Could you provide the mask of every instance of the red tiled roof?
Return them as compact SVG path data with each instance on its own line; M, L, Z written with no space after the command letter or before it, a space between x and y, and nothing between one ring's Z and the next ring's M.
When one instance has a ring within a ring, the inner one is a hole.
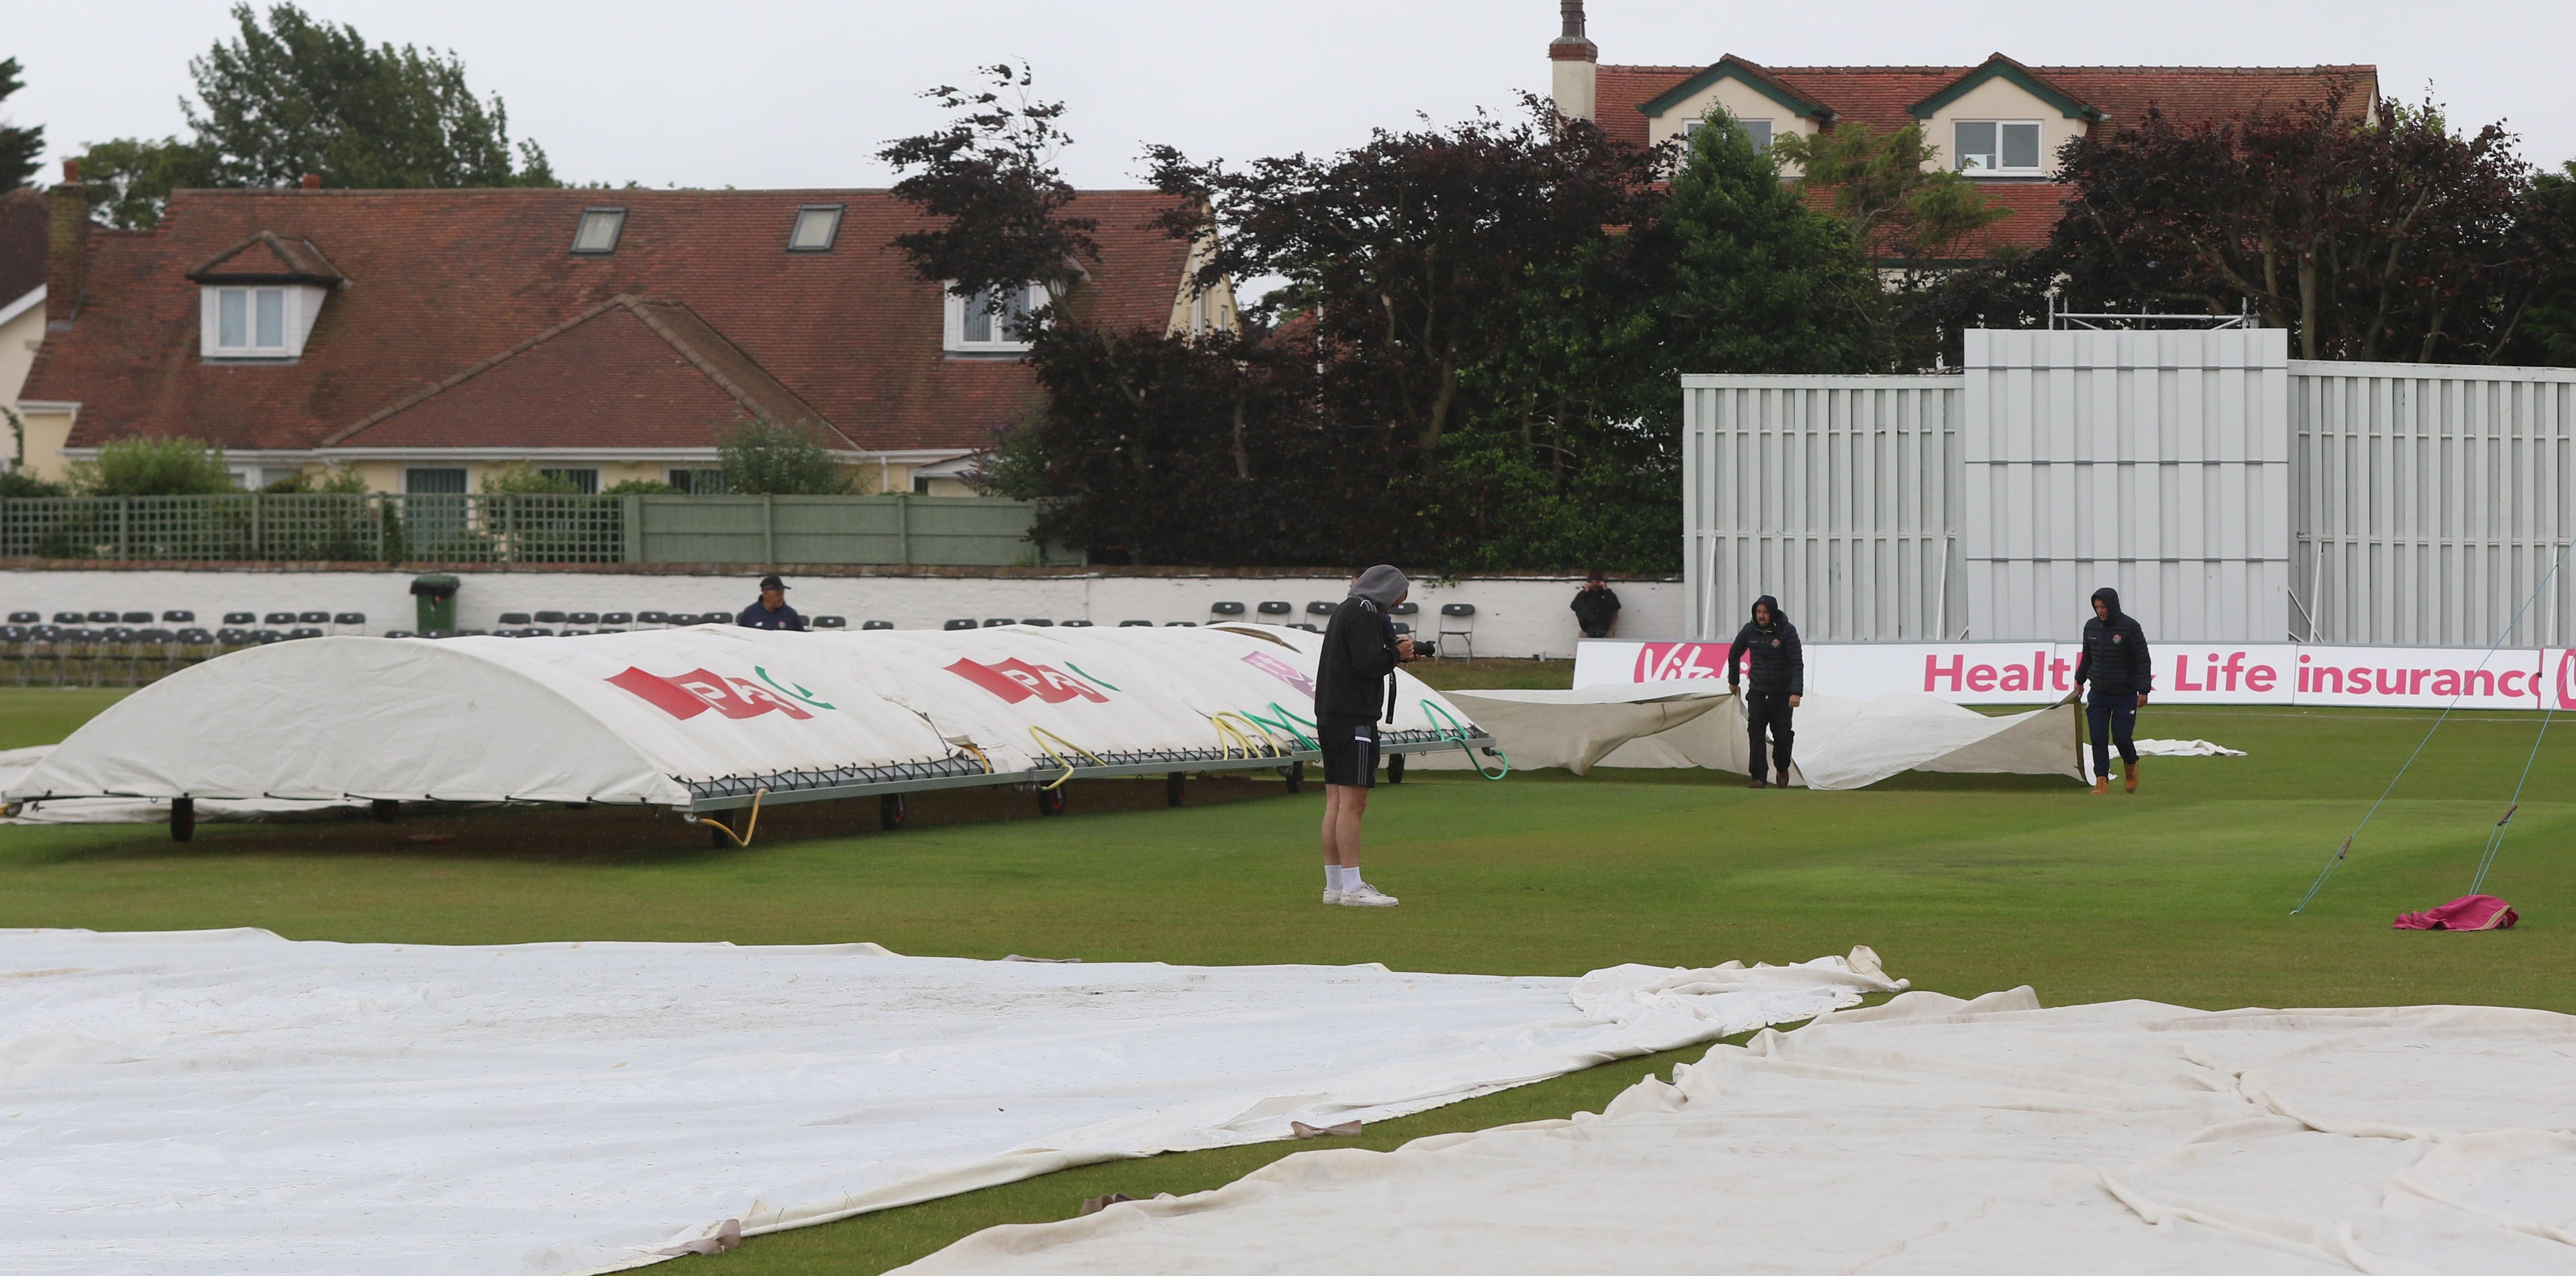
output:
M49 235L48 211L43 196L31 186L0 193L0 308L11 304L46 282Z
M2324 100L2341 88L2349 88L2342 113L2360 119L2377 91L2376 68L2368 65L2285 68L2134 67L2026 67L2001 59L2040 82L2103 113L2105 118L2089 126L2097 131L2137 125L2153 106L2181 124L2223 120L2259 109L2277 110ZM1776 83L1835 111L1837 123L1858 121L1884 134L1915 122L1911 108L1983 67L1758 67ZM1643 147L1649 138L1647 119L1637 108L1703 73L1708 67L1604 65L1598 67L1597 100L1601 127L1613 138ZM1979 237L1985 251L2007 246L2030 250L2046 243L2071 191L2054 182L1979 180L1989 201L2014 211ZM1830 192L1810 191L1809 202L1829 209Z
M1042 399L1030 370L1016 361L943 356L942 298L888 243L925 220L885 191L313 190L182 191L171 200L160 229L148 235L93 234L88 256L86 301L77 324L44 342L23 397L82 404L70 444L78 448L130 433L188 435L237 449L309 447L624 294L676 301L857 443L871 450L979 448ZM311 244L350 281L328 297L299 362L281 365L205 362L198 357L199 296L187 273L262 231ZM1102 259L1076 301L1088 323L1163 326L1180 286L1187 246L1148 226L1166 197L1135 191L1084 193L1070 211L1097 220ZM784 251L797 208L818 202L847 205L832 252ZM582 208L617 205L629 210L615 253L581 257L568 252Z
M321 442L323 446L351 448L514 447L541 437L547 446L589 448L703 448L715 446L730 427L755 419L804 429L835 450L857 447L811 407L682 304L623 295Z
M345 278L309 240L287 239L264 229L188 273L188 279L200 283L294 282L333 285Z
M2377 87L2376 68L2368 65L2279 68L2161 67L2029 67L2020 69L2106 114L2108 127L2135 126L2153 105L2178 121L2220 120L2259 108L2282 109L2303 101L2322 101L2340 85L2353 86L2345 111L2357 117ZM1913 122L1909 109L1981 67L1761 67L1776 81L1835 110L1840 120L1858 120L1884 133ZM1639 106L1703 72L1707 67L1624 66L1600 65L1596 101L1604 130L1642 146L1648 133Z

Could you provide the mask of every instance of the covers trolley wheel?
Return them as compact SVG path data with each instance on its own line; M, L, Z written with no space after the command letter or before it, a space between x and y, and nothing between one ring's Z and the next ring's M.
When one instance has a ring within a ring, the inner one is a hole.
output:
M195 812L192 798L180 797L173 800L171 804L169 829L171 840L178 843L186 843L192 840L195 823Z
M1285 788L1288 793L1294 794L1303 792L1305 777L1305 764L1302 760L1293 762L1282 770L1285 781Z
M1387 783L1392 784L1401 784L1403 780L1407 755L1400 753L1389 754L1386 760Z
M1062 788L1043 788L1037 791L1037 804L1041 816L1051 817L1059 815L1065 810L1066 798Z
M1166 793L1167 805L1176 808L1184 806L1186 802L1186 773L1174 772L1167 775Z
M888 794L880 798L880 820L882 829L889 832L901 830L905 826L907 815L904 796L900 794Z

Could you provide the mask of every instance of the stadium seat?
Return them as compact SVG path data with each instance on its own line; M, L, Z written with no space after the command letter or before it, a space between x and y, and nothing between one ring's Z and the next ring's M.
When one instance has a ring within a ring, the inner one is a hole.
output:
M216 636L203 628L191 627L176 631L175 640L183 645L196 646L212 645L216 640Z
M1413 634L1414 630L1413 625L1398 622L1393 624L1393 630L1399 638L1407 637Z
M129 611L121 614L118 618L119 622L129 626L148 625L154 620L154 614L149 611Z
M1018 623L1012 618L987 618L981 622L982 627L1001 627Z
M251 635L247 630L231 627L224 627L216 631L215 640L218 644L228 646L239 646L246 645L253 640Z
M599 615L598 620L602 625L617 626L626 626L636 623L638 617L632 613L622 612L606 612Z
M112 611L99 610L86 613L85 620L89 623L98 625L113 624L120 620L120 613Z
M504 612L497 617L497 624L506 627L520 627L532 623L532 617L527 612Z
M363 626L366 622L365 614L358 612L340 612L332 615L330 624L341 626Z
M264 644L274 643L286 640L286 634L274 629L263 628L252 631L248 636L253 643Z
M861 628L865 630L891 630L895 628L892 622L884 620L867 620L862 623Z
M1174 621L1170 622L1166 622L1166 627L1196 627L1196 622L1186 621Z
M1246 614L1246 608L1242 602L1218 602L1211 604L1210 611L1211 615L1230 616L1240 616Z
M647 610L634 613L634 622L641 624L652 624L656 625L669 623L669 615L665 612L654 610Z
M1312 633L1320 633L1323 631L1319 627L1313 624L1301 622L1290 627Z
M413 631L396 629L386 631L382 636L388 638L411 638L420 636Z
M27 626L20 624L0 625L0 642L21 642L27 640L29 632Z
M28 611L16 611L8 614L8 623L23 625L41 623L42 619L41 613Z
M847 621L845 617L835 615L833 616L817 616L812 618L812 627L818 629L847 629Z
M682 612L673 612L668 614L667 623L673 626L681 627L692 626L703 623L708 623L706 618L696 613Z
M1092 622L1088 620L1067 620L1060 622L1061 627L1094 627Z
M977 622L971 619L951 619L943 623L943 629L949 631L968 630L978 628Z
M1016 623L1033 627L1054 627L1056 622L1050 619L1038 618L1026 618Z
M1258 606L1258 613L1265 616L1278 616L1292 614L1294 609L1292 604L1287 601L1263 601Z
M331 613L325 610L307 610L297 614L296 619L299 624L307 626L315 626L326 625L331 622Z
M565 623L577 626L594 626L602 622L599 612L575 611L564 614L563 619Z
M448 636L457 637L488 636L490 631L478 629L464 629L451 632Z
M595 632L602 635L623 633L628 631L625 628L612 626L598 629Z
M533 618L536 623L548 625L558 625L566 623L568 619L567 613L559 610L542 610L534 613Z
M1418 614L1420 610L1420 604L1410 601L1404 601L1396 604L1389 610L1391 614L1397 616L1410 616Z
M57 625L78 625L84 623L86 619L85 613L73 611L56 612L53 617L53 623Z
M1126 620L1119 623L1119 627L1153 627L1154 622L1147 620Z
M257 623L258 618L256 614L251 612L227 612L222 615L222 624L229 626L249 626Z
M189 610L167 610L161 613L161 620L167 624L194 625L196 618L194 612Z
M1441 619L1438 634L1440 655L1444 658L1466 658L1472 658L1473 627L1476 608L1472 603L1444 603L1440 608Z
M102 631L103 640L111 642L126 642L135 640L138 631L131 627L119 624L109 627Z
M287 612L272 612L264 615L261 622L264 626L274 627L279 626L294 626L296 619L295 613Z
M168 643L178 640L171 630L154 627L148 627L132 632L132 641L147 643Z
M1314 600L1308 603L1305 610L1309 615L1331 615L1338 609L1339 603L1330 601Z
M299 627L290 631L286 636L290 640L316 638L325 636L325 631L318 627Z

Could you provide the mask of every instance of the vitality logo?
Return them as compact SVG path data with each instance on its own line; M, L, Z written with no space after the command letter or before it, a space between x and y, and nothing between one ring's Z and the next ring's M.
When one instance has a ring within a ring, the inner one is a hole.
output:
M604 680L685 721L711 709L730 719L747 719L778 711L795 720L811 719L807 707L831 710L836 707L815 697L810 690L790 681L783 686L762 667L754 666L760 682L715 673L703 668L665 677L633 667Z

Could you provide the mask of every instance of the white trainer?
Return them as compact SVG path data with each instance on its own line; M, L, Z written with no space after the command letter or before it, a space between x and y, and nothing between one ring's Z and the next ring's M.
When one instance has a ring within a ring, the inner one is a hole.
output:
M1328 888L1322 892L1321 902L1326 905L1338 905L1345 902L1345 892Z
M1397 898L1384 893L1373 886L1363 882L1355 889L1343 892L1339 902L1345 906L1368 907L1394 907L1400 902Z

